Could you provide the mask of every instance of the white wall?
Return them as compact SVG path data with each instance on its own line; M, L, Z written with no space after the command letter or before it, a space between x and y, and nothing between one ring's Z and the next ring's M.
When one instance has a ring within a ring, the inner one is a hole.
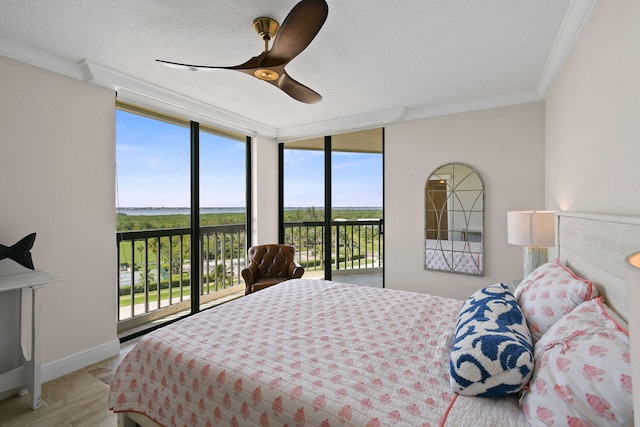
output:
M385 287L424 292L464 299L481 287L499 282L508 282L522 277L522 248L507 244L506 212L512 210L544 208L544 104L540 102L393 124L387 127L385 134ZM485 184L485 277L477 277L458 274L428 271L424 269L424 225L425 187L428 177L437 167L450 162L468 163L478 171Z
M253 211L252 226L252 245L274 243L278 243L278 144L272 139L259 136L254 139L252 146L252 157L253 161L252 182Z
M115 158L114 93L110 91L21 63L0 57L0 196L0 244L11 245L32 231L38 234L32 251L35 267L59 277L62 281L43 289L42 332L42 357L45 365L82 353L90 353L100 358L118 348L115 319L117 291L116 282L114 165Z
M640 3L636 0L598 1L571 54L548 95L546 105L546 203L548 208L569 211L597 212L640 215L640 198L637 184L640 180L640 24ZM640 426L640 354L634 351L640 347L640 333L637 329L638 323L633 316L630 333L633 365L635 423ZM630 301L627 306L632 307L640 301Z
M546 106L546 199L547 207L554 210L617 213L622 214L640 214L640 199L638 189L640 178L640 71L640 2L634 0L598 1L571 54L547 97Z

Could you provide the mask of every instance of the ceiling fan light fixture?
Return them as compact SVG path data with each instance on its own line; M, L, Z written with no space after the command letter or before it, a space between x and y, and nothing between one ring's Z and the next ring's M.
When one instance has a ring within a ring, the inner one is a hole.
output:
M269 81L273 81L278 79L279 78L279 74L275 71L268 69L257 69L254 73L255 77L256 77L261 80Z

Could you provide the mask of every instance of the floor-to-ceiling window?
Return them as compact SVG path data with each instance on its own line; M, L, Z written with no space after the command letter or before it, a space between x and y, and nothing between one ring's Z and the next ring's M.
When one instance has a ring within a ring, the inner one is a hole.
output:
M281 170L283 198L282 211L281 240L297 247L298 260L306 269L305 277L318 277L333 278L340 275L342 281L352 281L344 275L381 272L383 265L383 128L286 143L282 147L282 161ZM375 284L382 285L382 274Z
M325 205L325 163L324 142L323 138L297 142L295 145L284 145L282 170L283 174L282 192L283 208L281 213L284 223L284 228L281 224L281 240L285 243L295 245L298 260L305 268L307 276L324 276L324 247L325 237L323 232Z
M383 265L383 131L381 128L331 136L331 206L332 231L334 238L334 251L331 276L333 280L353 281L360 283L354 275L365 272L379 271ZM376 279L375 284L381 283Z
M119 287L118 314L119 330L128 329L179 313L197 312L203 305L242 289L240 273L246 245L247 194L247 145L250 140L243 136L224 132L192 122L120 103L116 112L116 191Z
M247 183L246 151L246 139L219 133L201 126L199 134L199 200L200 208L199 213L203 263L202 279L201 306L220 296L222 290L233 290L242 280L240 272L244 265L247 237L246 231L247 213L246 187Z

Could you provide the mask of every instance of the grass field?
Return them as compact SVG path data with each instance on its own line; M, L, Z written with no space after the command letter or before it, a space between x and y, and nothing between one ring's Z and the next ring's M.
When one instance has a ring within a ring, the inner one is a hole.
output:
M126 295L124 296L120 296L120 307L127 307L131 305L131 295ZM135 294L134 305L141 304L145 303L144 294L142 293ZM172 288L172 298L174 302L180 300L180 288ZM158 299L158 295L157 291L149 291L149 303L156 303ZM187 282L183 288L183 299L189 299L190 295L190 290L189 285ZM162 289L160 292L160 296L161 300L169 300L169 289Z
M178 214L162 215L129 215L120 213L116 215L116 228L118 232L137 230L151 230L190 227L190 216ZM200 226L206 226L240 224L246 223L246 215L242 213L218 213L214 214L200 214ZM322 221L324 217L324 209L320 208L310 207L311 208L285 209L284 216L284 222L307 221ZM369 209L333 209L332 218L340 218L348 220L354 220L362 218L382 218L382 209L373 208Z
M133 264L140 266L140 265L144 265L145 256L144 251L144 241L136 241L134 245L134 252L135 256L132 256L132 250L130 242L124 242L120 244L120 264L126 264L130 266ZM156 261L156 255L153 251L149 250L148 257L148 261L150 265L155 265Z

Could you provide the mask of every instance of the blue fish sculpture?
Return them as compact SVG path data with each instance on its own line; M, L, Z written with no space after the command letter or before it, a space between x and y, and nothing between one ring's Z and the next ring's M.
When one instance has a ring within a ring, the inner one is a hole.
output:
M0 244L0 260L7 258L9 258L15 261L21 265L34 271L34 268L32 258L30 251L35 241L36 233L33 233L28 235L12 246L8 247L4 245Z

